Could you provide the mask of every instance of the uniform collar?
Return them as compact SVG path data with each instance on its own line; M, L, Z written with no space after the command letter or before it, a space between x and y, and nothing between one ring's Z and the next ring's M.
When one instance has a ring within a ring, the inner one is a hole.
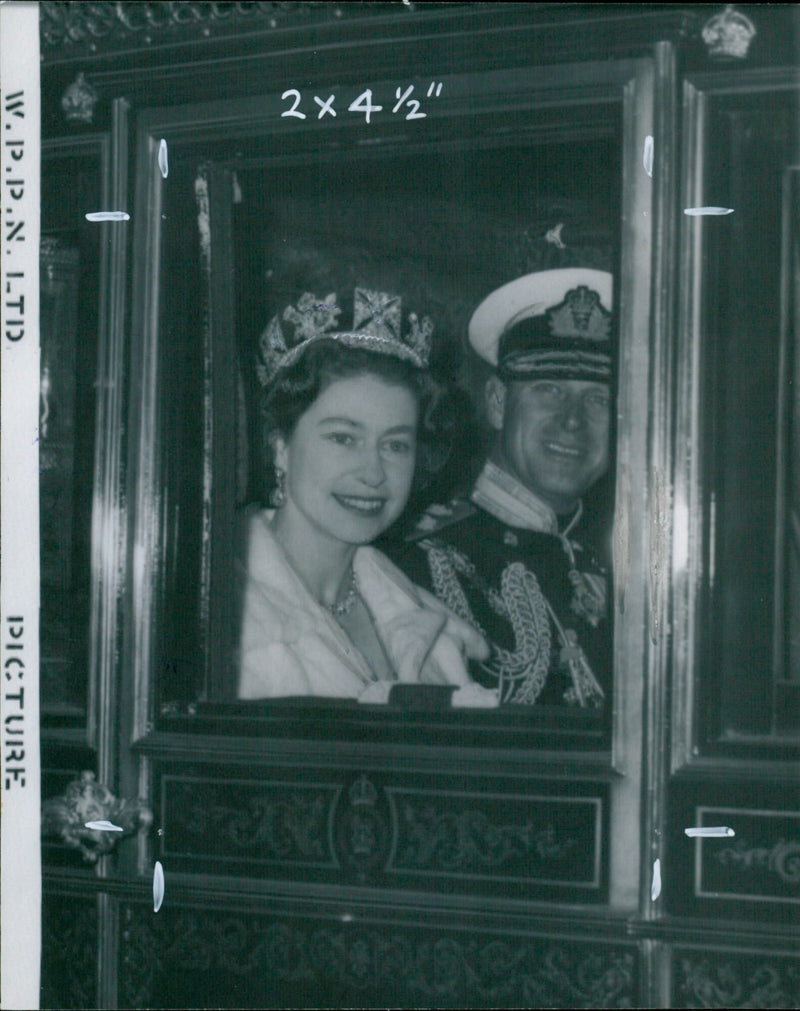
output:
M555 535L559 535L558 519L553 509L521 484L518 480L490 460L485 465L474 486L471 498L476 505L485 510L507 525L512 527ZM580 502L574 515L571 519L567 529L572 529L580 514L581 507Z

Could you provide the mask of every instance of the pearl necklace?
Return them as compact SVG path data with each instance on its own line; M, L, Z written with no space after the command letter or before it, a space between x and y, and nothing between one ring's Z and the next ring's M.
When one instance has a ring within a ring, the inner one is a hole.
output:
M347 591L342 599L330 605L324 604L325 608L335 617L346 615L350 612L355 604L358 594L358 587L355 572L351 569L350 583Z

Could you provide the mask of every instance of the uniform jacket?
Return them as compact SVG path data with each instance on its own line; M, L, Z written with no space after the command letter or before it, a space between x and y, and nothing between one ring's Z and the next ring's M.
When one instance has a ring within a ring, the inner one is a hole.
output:
M531 523L548 529L526 529L500 519L468 497L460 497L445 505L431 506L404 543L385 544L385 549L411 579L435 593L449 608L482 632L491 643L491 660L471 665L472 676L486 686L499 687L501 703L573 705L599 709L610 687L611 655L610 626L607 611L606 573L595 552L581 542L580 523L573 523L566 538L559 533L554 514L546 525L533 511Z

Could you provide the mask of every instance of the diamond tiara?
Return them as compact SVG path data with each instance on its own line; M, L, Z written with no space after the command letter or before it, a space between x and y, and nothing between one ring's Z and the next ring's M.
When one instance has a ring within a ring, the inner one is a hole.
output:
M434 325L428 316L420 318L414 313L408 314L408 331L402 335L401 297L357 287L354 292L353 329L346 331L336 330L341 310L334 292L321 299L309 292L304 293L295 305L290 305L272 318L259 339L259 359L256 366L258 378L262 385L267 386L280 371L294 364L310 345L324 339L334 340L350 348L359 348L389 355L408 362L419 368L427 367Z

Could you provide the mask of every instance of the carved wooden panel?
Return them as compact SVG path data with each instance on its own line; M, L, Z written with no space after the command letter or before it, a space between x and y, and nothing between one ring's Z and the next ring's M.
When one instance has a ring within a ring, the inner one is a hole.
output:
M677 1008L792 1008L800 1005L800 960L766 953L753 954L730 951L687 950L675 949L673 956L673 998L670 1006Z
M788 926L800 922L800 804L796 788L778 783L771 786L728 782L723 790L703 784L673 786L670 860L666 869L665 882L670 910L675 913L717 917L730 914L735 917L769 919ZM686 838L685 828L718 826L732 829L732 836L714 838Z
M429 929L424 926L222 913L165 905L156 916L148 906L129 905L122 907L120 928L119 1001L121 1007L349 1007L631 1007L637 1005L638 966L635 946L508 935L492 936L478 932Z
M396 843L390 864L392 872L414 872L447 877L484 878L496 876L523 883L535 879L547 884L565 883L597 889L600 884L601 833L603 805L601 797L578 798L512 795L505 793L477 795L463 792L388 789L397 830Z
M42 907L42 949L41 1008L80 1009L96 1007L97 949L98 917L94 895L89 893L82 897L66 896L44 891Z
M168 866L204 867L211 856L218 870L232 874L239 872L268 873L273 864L295 865L301 864L333 869L337 866L328 829L328 815L340 792L335 784L247 780L222 781L195 777L169 776L162 781L166 825L162 857Z
M426 777L431 786L424 790L412 776L306 770L301 781L296 773L238 770L223 780L217 772L192 770L190 774L167 773L161 777L161 847L158 858L172 870L291 879L303 868L303 880L504 895L546 896L586 902L603 902L606 885L606 787L602 784L561 784L558 792L538 781L515 784L479 781L444 785L434 776Z
M729 825L736 833L735 837L723 840L712 850L707 840L699 839L697 847L695 889L699 897L734 897L800 905L800 813L769 810L738 810L710 807L697 809L702 824Z
M131 1L112 4L79 2L67 4L43 2L40 9L41 41L45 52L61 49L68 53L96 51L99 43L105 49L119 48L136 40L141 44L158 42L206 38L212 33L246 29L254 30L275 29L289 20L301 23L339 20L345 11L337 6L335 13L328 4L317 2L285 3L276 2L254 3L241 2L225 3L178 1L169 4ZM364 3L347 3L344 8L356 8L355 13L363 15L369 5Z

